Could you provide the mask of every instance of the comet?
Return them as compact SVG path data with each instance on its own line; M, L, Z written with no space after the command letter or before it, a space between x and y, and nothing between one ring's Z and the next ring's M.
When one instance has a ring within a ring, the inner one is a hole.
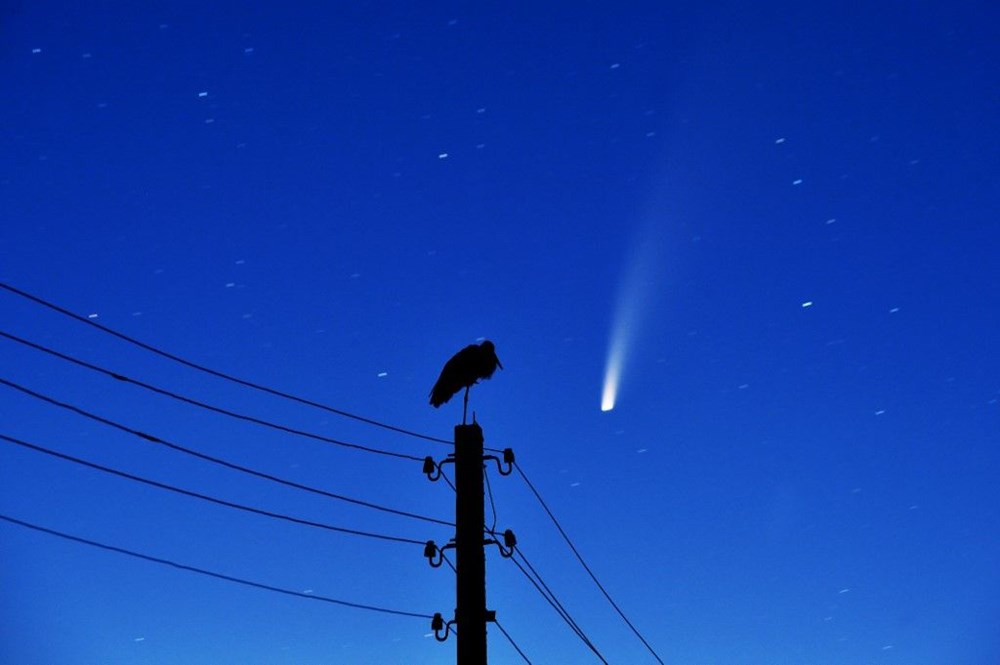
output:
M601 399L601 411L606 412L610 411L614 408L617 395L618 384L620 380L621 372L620 354L616 354L610 353L606 369L604 382Z
M615 405L624 367L632 341L632 324L636 317L634 297L630 298L630 294L624 290L620 295L610 336L601 400L601 411L606 412L611 411Z
M638 303L642 301L641 288L637 278L626 280L619 296L610 335L601 400L601 411L606 412L611 411L615 406L623 373L634 339L634 334L639 313Z
M600 407L602 412L608 412L614 409L631 350L649 302L650 288L655 281L657 271L656 250L652 224L648 224L633 245L632 258L627 262L616 300L610 332Z

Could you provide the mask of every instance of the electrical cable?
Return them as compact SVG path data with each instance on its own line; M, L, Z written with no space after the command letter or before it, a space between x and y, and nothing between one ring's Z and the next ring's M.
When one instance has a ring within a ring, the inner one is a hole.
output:
M293 596L355 608L396 615L427 619L434 619L431 615L392 609L347 601L286 589L215 572L140 553L61 532L0 514L0 519L15 524L64 539L83 544L183 570L256 588Z
M577 559L607 600L623 620L657 661L663 665L664 662L648 642L627 617L597 578L585 561L563 528L541 496L519 465L515 461L514 466L522 478L550 518L563 538L570 548Z
M458 491L453 483L444 472L443 469L439 469L440 476L445 482L452 490L454 493Z
M287 433L357 450L421 462L424 458L342 441L321 435L296 429L252 416L241 414L175 393L129 377L60 352L0 330L0 336L7 339L110 377L119 381L132 384L161 395L210 411Z
M497 513L486 465L483 465L483 474L492 513L493 520L492 525L488 531L495 537L495 531L498 519Z
M442 560L446 562L448 565L453 571L453 572L457 574L457 570L456 566L452 563L445 553L442 550L441 554Z
M136 436L150 442L158 444L179 452L250 475L266 479L276 483L380 511L433 523L454 527L455 523L392 508L315 488L236 464L165 440L144 432L137 430L34 391L0 377L0 385L5 385L35 398Z
M145 350L206 374L262 392L316 408L378 427L417 438L444 444L453 445L452 441L420 433L361 416L312 400L269 387L225 373L191 361L119 332L88 318L0 281L0 288L80 322L88 325Z
M494 619L493 622L511 645L528 665L531 665L531 662L509 634L503 627L498 620Z
M528 559L524 554L523 549L520 547L514 552L525 564L544 590L552 600L558 611L563 614L568 622L578 633L582 637L586 640L582 630L557 597Z
M550 598L540 585L524 568L516 558L509 558L542 596L553 608L570 628L583 642L601 661L604 665L608 665L608 663L596 647L583 632L572 618L565 611L555 598Z
M370 532L316 522L239 504L210 496L176 487L91 462L5 435L0 432L0 440L90 468L155 487L239 510L307 526L359 536L424 546L425 541Z

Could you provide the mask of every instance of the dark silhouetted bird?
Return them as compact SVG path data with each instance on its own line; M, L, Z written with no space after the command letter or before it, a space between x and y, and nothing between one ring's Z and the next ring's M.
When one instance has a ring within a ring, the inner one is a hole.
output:
M478 345L469 345L454 355L445 365L437 381L430 392L430 404L436 408L447 402L461 389L465 388L463 412L463 424L465 424L469 389L481 379L489 379L498 367L504 369L496 354L494 344L487 340Z

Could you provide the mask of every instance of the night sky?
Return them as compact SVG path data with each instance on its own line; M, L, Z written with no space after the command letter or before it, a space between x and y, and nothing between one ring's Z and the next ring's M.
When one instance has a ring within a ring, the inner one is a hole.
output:
M604 588L664 662L679 665L988 665L1000 662L1000 315L1000 131L1000 10L987 2L633 3L37 2L0 5L0 516L0 661L16 665L454 663L455 639L435 641L428 616L454 614L454 574L423 559L423 541L448 542L452 527L280 485L136 436L136 432L297 484L445 522L454 520L455 494L420 473L423 456L445 457L461 411L461 398L433 410L427 395L446 359L466 345L492 339L505 369L472 390L470 403L490 448L509 448ZM589 578L519 473L503 477L490 465L486 525L516 531L520 553L511 561L487 549L488 605L531 663L601 662L515 564L527 559L598 652L611 664L657 662ZM396 542L310 527L192 498L47 454L37 447L191 492L307 521L401 538ZM410 432L402 433L234 383L142 348L89 322L204 367ZM136 553L301 594L279 594L60 538L9 519ZM313 434L307 438L200 408L71 360L232 412ZM510 641L490 626L490 662L523 662ZM415 614L401 616L317 601L321 597ZM339 446L318 437L389 451L398 457Z

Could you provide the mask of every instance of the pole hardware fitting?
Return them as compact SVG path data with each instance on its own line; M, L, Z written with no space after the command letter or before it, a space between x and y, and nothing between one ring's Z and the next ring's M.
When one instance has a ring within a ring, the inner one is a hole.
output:
M493 459L496 462L498 471L501 475L506 476L510 475L512 473L515 460L514 451L510 448L505 448L503 451L503 464L501 464L501 459L494 455L487 455L482 459L487 460ZM425 461L425 469L426 467L426 459Z
M438 548L434 540L428 540L425 545L423 556L428 559L428 561L431 567L436 568L440 567L444 562L444 550L456 548L454 542L450 542L441 548ZM435 556L437 557L435 561Z
M454 463L453 455L449 455L448 458L436 463L432 456L426 456L423 461L422 472L433 482L439 480L442 475L441 466L446 463Z
M503 558L512 558L517 542L515 534L511 529L506 529L503 533L503 544L495 538L484 540L484 544L496 544ZM496 532L489 532L491 535L496 536Z
M435 613L431 622L431 626L436 640L442 642L446 641L452 629L452 625L456 623L454 619L445 623L441 614L442 613Z

